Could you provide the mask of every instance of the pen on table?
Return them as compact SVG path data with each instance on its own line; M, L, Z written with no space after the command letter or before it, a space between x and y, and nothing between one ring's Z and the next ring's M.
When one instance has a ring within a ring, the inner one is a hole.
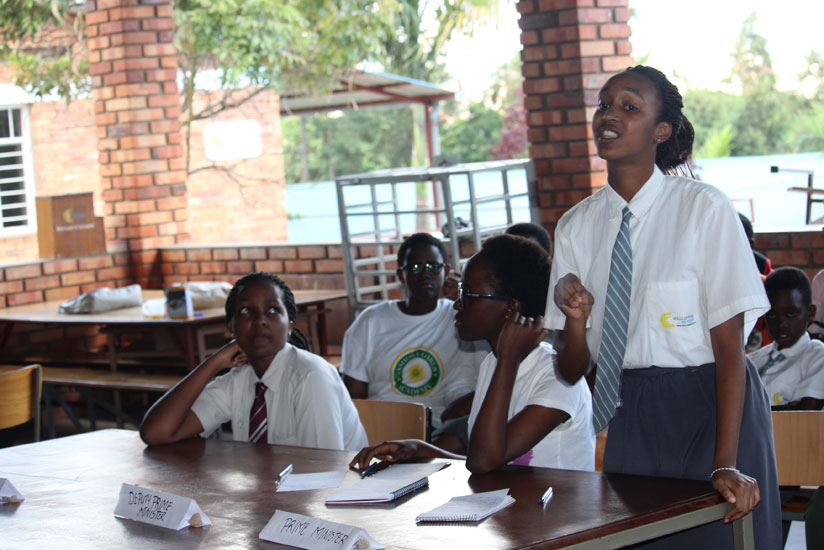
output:
M286 477L291 473L293 468L293 464L289 464L282 470L278 476L277 480L275 481L276 487L283 483Z
M553 495L553 489L550 485L545 491L542 495L539 500L539 504L542 505L546 505L551 499Z
M382 469L388 465L388 464L382 461L378 461L373 463L366 468L361 474L362 477L366 477L370 475L375 473L378 469Z

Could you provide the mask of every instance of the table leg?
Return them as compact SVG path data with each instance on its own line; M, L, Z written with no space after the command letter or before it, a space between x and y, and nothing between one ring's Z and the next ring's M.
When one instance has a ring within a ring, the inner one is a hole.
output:
M78 432L86 432L79 420L73 412L68 404L62 397L59 391L56 390L49 384L44 383L43 386L47 401L47 403L52 400L58 403L65 412L74 425ZM50 423L50 437L53 438L56 436L53 424L53 420ZM52 416L50 412L48 416Z
M319 306L319 311L317 315L317 328L320 353L321 356L326 356L328 351L327 343L326 319L324 303Z
M754 550L755 546L754 540L753 521L752 513L751 513L740 519L733 522L734 538L734 546L735 550Z
M52 401L50 393L50 389L47 384L43 383L43 398L45 402L46 408L46 415L48 427L48 433L50 439L54 439L56 435L54 424L53 408Z
M196 359L196 353L195 349L193 328L188 325L184 325L184 350L187 372L191 372L197 364Z
M0 330L0 349L4 349L7 340L14 326L14 322L6 322L2 323L2 327Z

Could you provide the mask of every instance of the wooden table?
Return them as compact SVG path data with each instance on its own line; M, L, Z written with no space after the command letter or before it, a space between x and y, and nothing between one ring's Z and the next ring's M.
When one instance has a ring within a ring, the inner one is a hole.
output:
M61 324L66 325L101 325L106 327L108 338L110 368L115 371L120 360L129 356L129 352L121 350L117 344L119 335L125 332L150 331L165 331L178 336L176 341L187 370L192 369L212 351L206 346L202 333L225 330L224 307L206 309L196 312L196 317L189 319L151 318L143 316L142 307L133 307L93 314L60 314L57 309L63 301L49 301L40 303L6 308L0 308L0 350L3 346L15 323ZM317 342L316 352L326 356L327 348L324 305L326 301L347 297L345 290L299 290L293 292L300 315L310 316L310 324L317 332L317 336L312 335ZM163 297L163 290L143 290L143 300ZM140 352L145 357L147 352ZM32 358L37 361L42 358Z
M0 477L8 477L27 500L17 505L0 505L0 544L5 548L196 548L275 548L279 546L258 539L258 534L276 509L308 515L362 527L388 548L412 549L515 548L614 548L718 519L731 507L705 482L522 467L508 467L502 472L471 476L460 460L430 478L430 486L390 504L371 506L325 506L324 499L332 490L274 493L272 481L280 470L292 462L295 474L344 469L354 453L198 439L146 449L134 431L104 430L0 450ZM121 482L143 485L194 498L214 524L209 528L172 531L113 517ZM452 496L509 487L516 503L477 524L415 525L415 516L445 502ZM752 544L751 515L737 523L738 542ZM536 501L548 485L554 486L554 497L544 509ZM358 476L350 471L343 484L353 483Z

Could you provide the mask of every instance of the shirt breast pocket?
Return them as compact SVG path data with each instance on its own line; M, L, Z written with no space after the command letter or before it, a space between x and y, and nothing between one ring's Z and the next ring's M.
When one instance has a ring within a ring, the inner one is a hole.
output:
M706 344L706 326L701 311L699 286L697 280L684 280L652 283L648 286L645 298L645 309L648 325L651 329L651 345L655 347L662 346L681 359L685 365L692 365L690 357L694 358L697 350L703 349Z

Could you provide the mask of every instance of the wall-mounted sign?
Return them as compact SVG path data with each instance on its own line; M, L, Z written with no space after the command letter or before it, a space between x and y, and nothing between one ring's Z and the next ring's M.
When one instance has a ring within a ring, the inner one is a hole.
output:
M214 162L255 158L260 156L262 152L262 131L260 123L254 120L231 120L211 122L205 125L203 130L204 152L207 159Z

